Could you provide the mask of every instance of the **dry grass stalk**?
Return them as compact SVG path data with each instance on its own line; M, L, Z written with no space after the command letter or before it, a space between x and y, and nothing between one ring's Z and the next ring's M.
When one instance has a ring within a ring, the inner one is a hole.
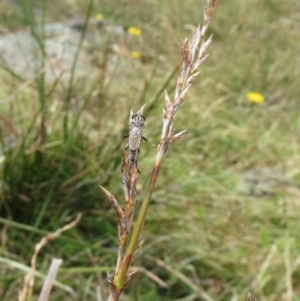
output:
M125 198L125 210L122 209L113 195L101 186L100 187L108 198L119 219L118 225L119 233L119 242L118 257L115 274L113 278L109 277L110 291L107 301L116 301L132 276L134 274L129 272L129 268L141 245L140 236L145 220L147 211L154 189L161 164L164 156L170 145L181 137L187 131L183 131L175 134L173 130L173 126L176 114L187 95L195 79L199 74L198 69L206 60L208 56L206 52L212 41L212 35L205 41L204 37L210 22L213 11L217 1L215 0L207 0L207 5L204 12L204 20L202 26L198 26L191 43L186 39L181 42L181 51L183 60L175 91L175 95L173 101L165 91L165 106L163 112L163 124L160 142L157 147L156 159L147 190L141 209L137 218L136 225L134 229L129 242L128 241L134 212L136 204L136 185L140 173L137 161L137 157L132 160L133 156L130 147L132 128L131 120L130 119L129 148L129 152L125 152L122 166L123 182ZM137 114L131 116L142 114L144 105ZM139 142L136 151L142 138L140 130Z
M199 283L197 285L191 280L186 276L170 266L161 260L157 258L153 258L158 266L160 266L164 268L170 272L174 276L178 278L184 283L188 286L198 295L204 300L207 301L214 301L212 297L208 294L207 294Z
M136 190L137 182L139 177L140 171L137 159L138 159L139 149L142 138L142 132L144 128L144 121L143 112L145 105L135 114L130 113L129 126L128 144L125 149L123 158L122 167L123 186L125 201L125 206L124 211L119 205L116 199L111 193L101 186L100 187L102 191L106 194L119 220L118 225L118 255L114 279L109 278L111 296L113 296L113 300L117 300L120 294L125 287L131 277L136 271L128 273L131 261L137 253L138 249L136 246L129 254L125 256L127 243L130 233L134 213L136 205ZM118 279L125 279L125 283L122 284L122 289L117 289L119 288L115 285L120 283ZM129 267L124 270L124 266ZM136 118L139 123L136 123Z
M38 301L46 301L49 299L50 293L54 283L57 273L59 268L62 263L62 259L53 259L51 263L51 265L46 278L43 285L42 289L39 296Z
M23 288L19 293L18 301L31 301L32 297L32 293L34 284L34 277L36 269L36 265L37 257L41 249L50 241L56 238L62 234L64 232L76 226L80 220L81 218L81 214L79 214L74 221L71 222L64 226L65 227L60 228L54 232L49 233L40 240L40 241L35 247L34 253L31 259L31 268L30 272L25 275L23 283Z

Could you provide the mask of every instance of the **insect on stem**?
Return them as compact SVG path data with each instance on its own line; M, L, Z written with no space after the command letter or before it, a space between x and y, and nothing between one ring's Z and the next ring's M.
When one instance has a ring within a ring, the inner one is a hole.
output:
M137 161L138 160L138 156L140 152L140 145L142 140L148 141L147 140L144 136L143 138L142 134L145 127L144 125L145 119L145 118L142 114L142 108L138 113L134 114L133 115L131 111L129 125L128 144L126 145L125 150L129 149L129 155L130 169L134 165L138 171L139 172L140 172Z

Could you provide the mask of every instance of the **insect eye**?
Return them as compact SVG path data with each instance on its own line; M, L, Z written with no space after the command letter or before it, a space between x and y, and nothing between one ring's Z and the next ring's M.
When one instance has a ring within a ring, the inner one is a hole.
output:
M145 121L145 117L144 116L139 114L136 114L132 116L132 121L135 123L139 124L144 122Z

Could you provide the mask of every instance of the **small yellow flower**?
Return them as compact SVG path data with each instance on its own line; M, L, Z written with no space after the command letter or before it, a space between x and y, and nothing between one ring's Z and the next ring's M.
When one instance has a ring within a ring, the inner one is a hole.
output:
M104 15L100 13L99 13L95 15L95 19L98 21L103 20L104 19Z
M255 92L248 92L246 96L249 101L253 103L260 103L264 102L265 98L262 94Z
M129 34L134 36L138 36L137 37L141 35L142 33L141 29L140 29L136 27L130 27L130 29L129 27L127 31L128 33Z
M135 59L139 59L141 56L142 55L138 52L136 51L132 51L134 52L131 52L131 57Z

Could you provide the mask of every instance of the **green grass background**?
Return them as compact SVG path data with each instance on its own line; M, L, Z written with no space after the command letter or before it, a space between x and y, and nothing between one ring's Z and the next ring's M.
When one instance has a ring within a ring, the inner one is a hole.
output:
M143 234L145 243L133 265L143 267L167 283L169 288L163 288L144 272L135 275L121 300L203 300L203 290L214 300L244 300L249 290L260 300L300 301L300 155L299 151L300 117L299 82L300 74L299 1L220 0L209 29L214 35L209 57L176 118L176 131L188 129L186 135L170 148L161 170ZM101 13L108 24L122 26L125 30L134 25L142 30L141 37L117 44L119 52L113 54L109 42L95 41L90 57L95 63L90 76L78 79L74 70L74 80L67 83L45 81L44 75L38 72L25 89L17 89L29 79L1 67L1 134L17 132L18 145L11 149L1 148L0 193L1 235L0 258L0 300L16 300L35 245L47 232L55 230L74 218L78 212L83 212L83 218L78 226L47 245L39 254L38 271L45 275L52 257L63 258L64 262L56 280L73 288L77 296L71 296L66 290L55 287L50 300L96 300L96 288L101 287L102 295L106 294L106 272L113 269L116 258L117 238L116 219L109 204L99 190L99 183L108 189L122 202L122 188L120 167L130 108L135 110L147 102L145 135L150 143L143 143L140 157L141 171L138 200L142 200L155 156L155 145L159 142L164 88L172 95L181 58L179 47L180 38L191 37L196 25L201 22L205 1L110 0L94 1L93 5L82 0L22 1L14 3L4 0L0 4L0 23L3 33L29 28L34 31L40 18L49 23L81 19ZM267 98L263 104L251 104L245 95L252 91L259 92ZM106 69L106 62L114 54L119 62L113 70ZM129 59L131 50L141 52L140 60ZM37 296L44 279L37 278L34 292Z

